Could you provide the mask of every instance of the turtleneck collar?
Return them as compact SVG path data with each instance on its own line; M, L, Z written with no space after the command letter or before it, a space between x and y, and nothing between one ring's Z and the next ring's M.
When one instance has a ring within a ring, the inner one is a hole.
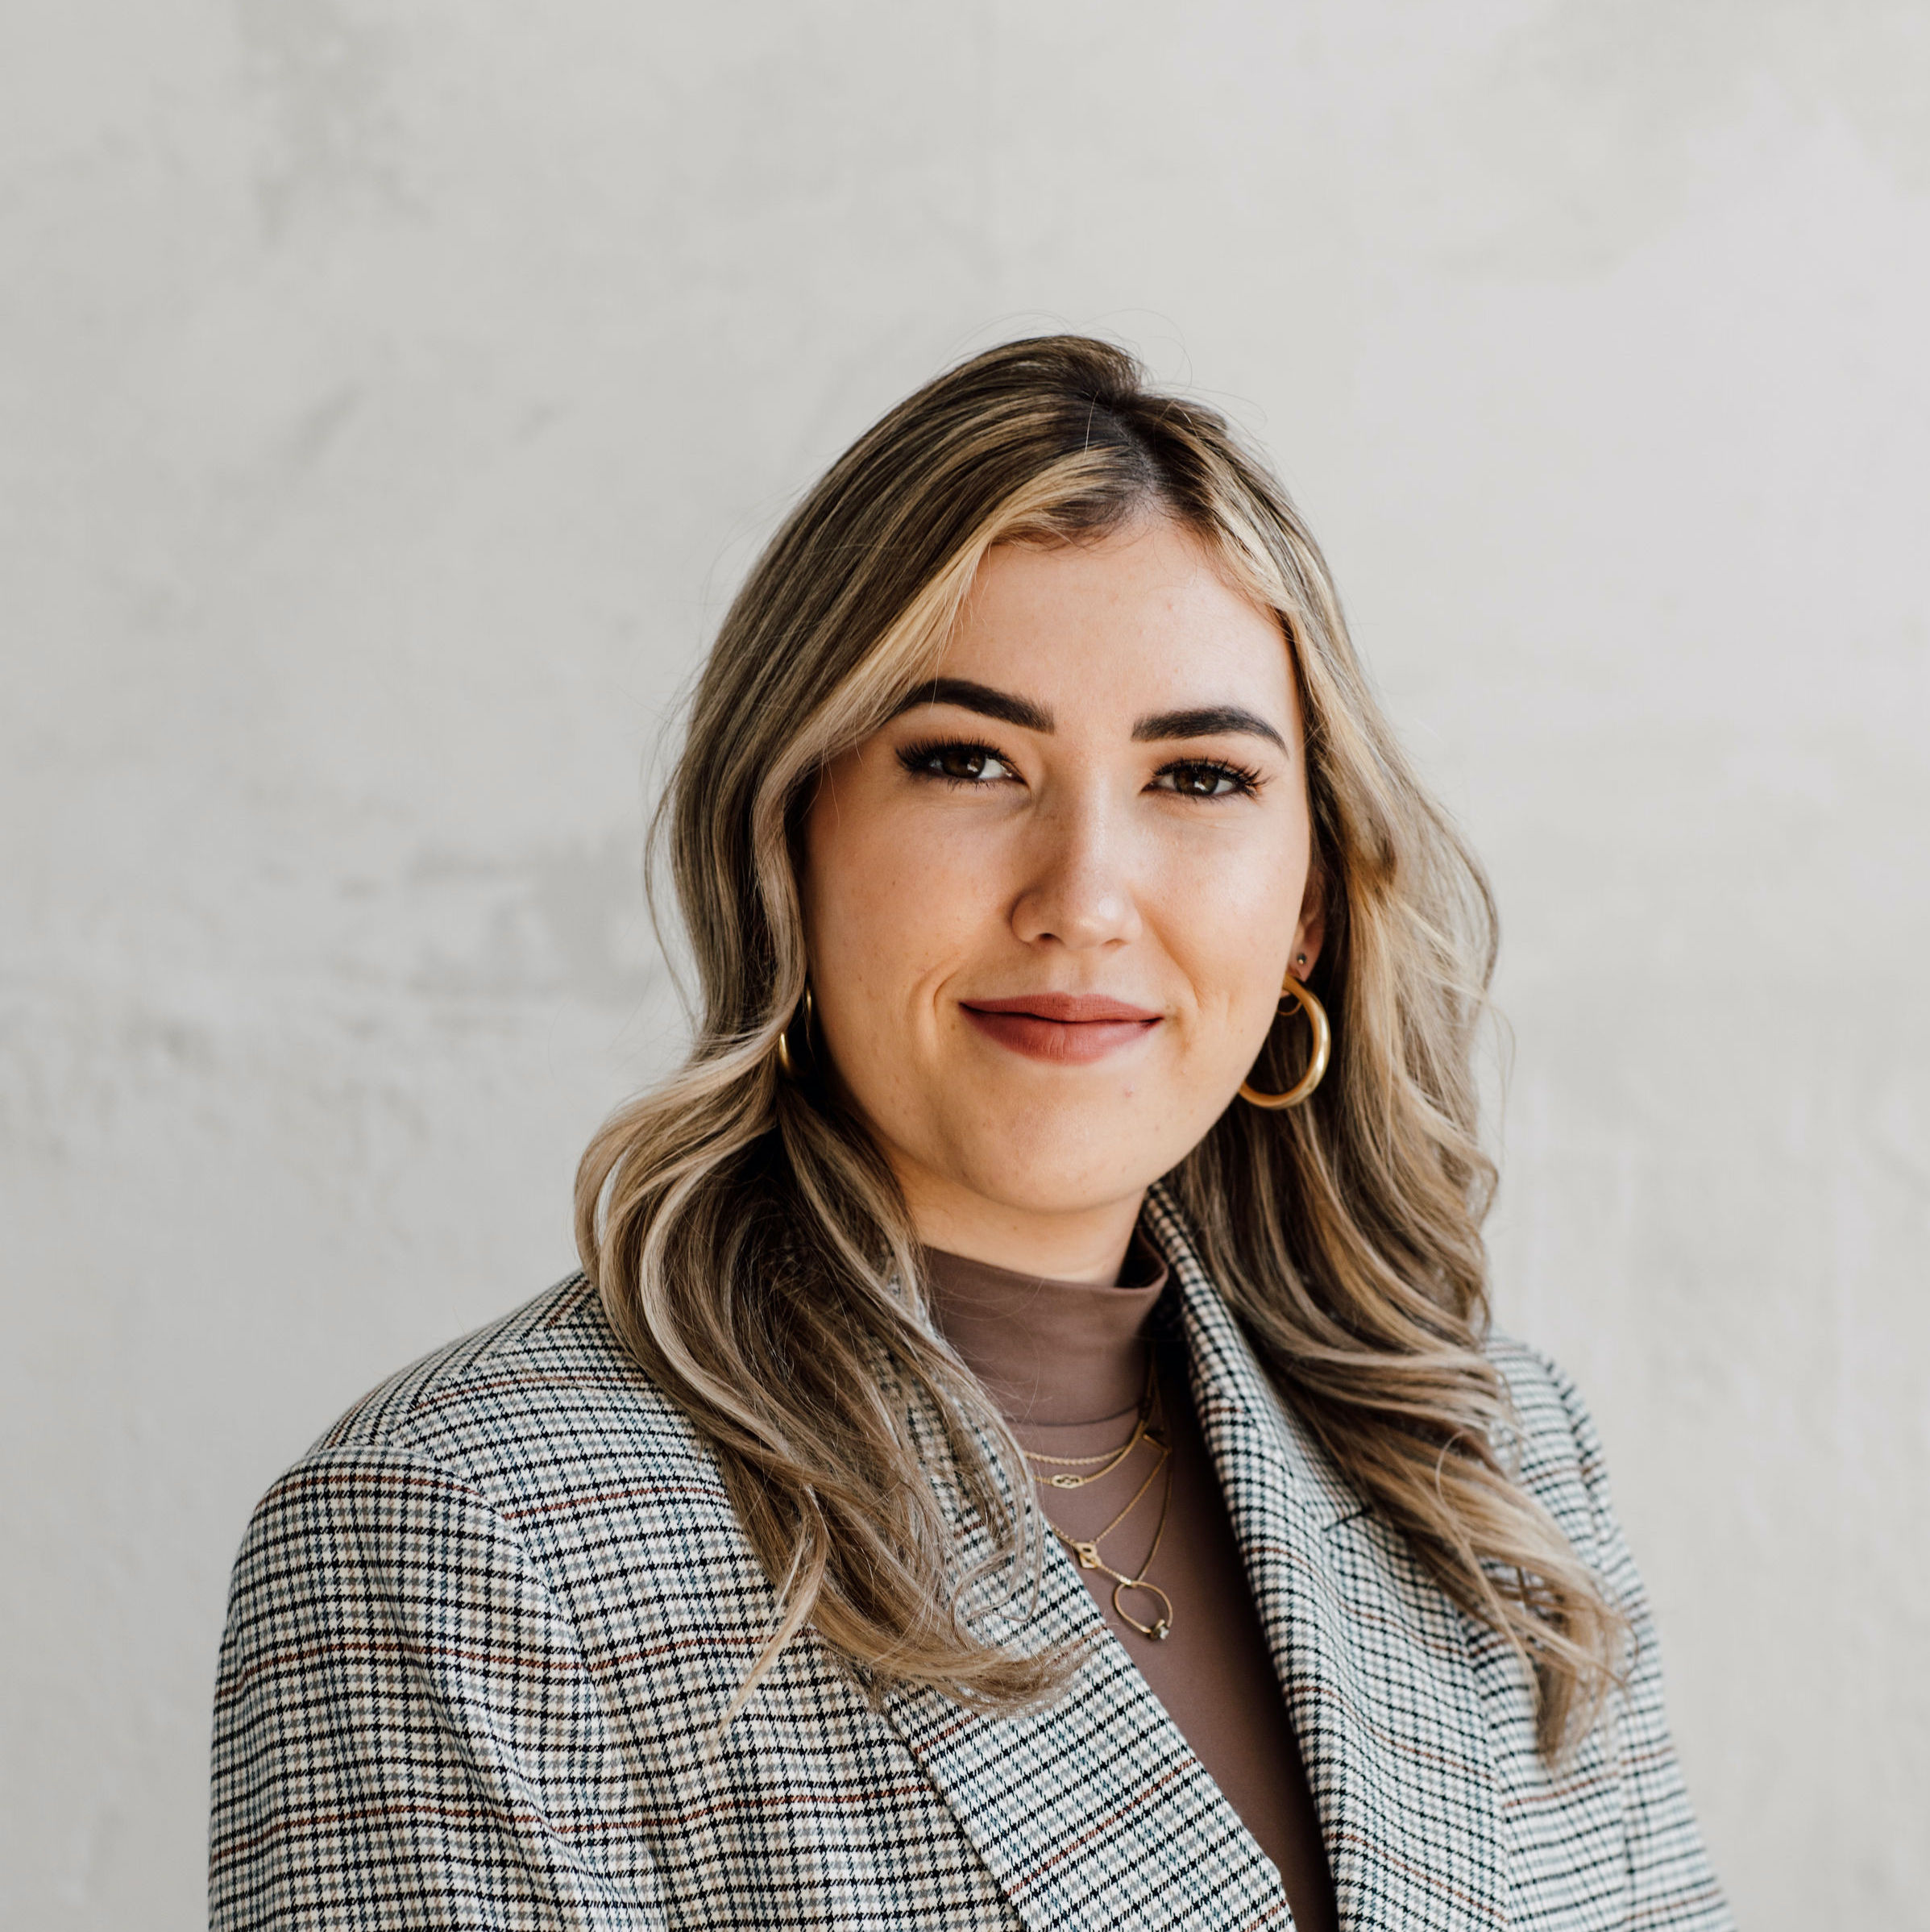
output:
M983 1384L1008 1421L1017 1426L1066 1426L1102 1421L1132 1412L1141 1398L1147 1372L1142 1334L1168 1278L1166 1264L1136 1232L1118 1286L1069 1282L1015 1272L941 1250L927 1249L923 1257L936 1325Z

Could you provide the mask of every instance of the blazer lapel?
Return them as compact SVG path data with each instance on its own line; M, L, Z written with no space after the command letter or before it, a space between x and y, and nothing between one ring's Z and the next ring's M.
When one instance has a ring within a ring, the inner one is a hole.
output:
M883 1714L956 1817L1023 1923L1033 1932L1114 1926L1225 1930L1292 1926L1277 1875L1104 1622L1065 1551L1048 1539L1039 1597L1019 1606L1012 1638L1029 1650L1083 1643L1087 1653L1066 1693L1042 1710L999 1718L974 1714L934 1689L900 1688L886 1693ZM958 1526L968 1564L986 1553L984 1530L961 1522Z
M1198 1260L1168 1198L1156 1189L1145 1219L1178 1279L1200 1423L1214 1460L1301 1751L1326 1843L1343 1927L1487 1929L1503 1925L1505 1886L1496 1780L1489 1729L1473 1672L1466 1625L1403 1540L1372 1516L1305 1425L1280 1398Z

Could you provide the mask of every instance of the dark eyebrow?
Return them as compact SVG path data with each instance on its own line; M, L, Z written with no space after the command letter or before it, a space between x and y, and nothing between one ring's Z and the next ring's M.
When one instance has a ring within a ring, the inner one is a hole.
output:
M1234 733L1255 736L1268 740L1285 754L1289 750L1278 729L1258 716L1238 706L1210 706L1154 714L1142 717L1135 725L1131 735L1135 742L1165 741Z
M949 704L1024 729L1050 734L1056 728L1051 711L1031 700L965 679L939 677L917 687L902 700L891 714L894 717L911 709L929 704Z

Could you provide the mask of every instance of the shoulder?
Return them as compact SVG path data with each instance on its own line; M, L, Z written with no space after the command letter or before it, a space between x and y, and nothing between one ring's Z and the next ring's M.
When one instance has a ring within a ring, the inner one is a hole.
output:
M613 1427L669 1450L690 1444L689 1431L679 1412L629 1357L610 1327L596 1289L580 1273L571 1275L496 1321L442 1347L392 1375L354 1404L315 1444L316 1451L384 1444L438 1454L486 1453L488 1444L585 1425Z
M430 1353L386 1380L352 1406L271 1489L258 1515L297 1510L320 1492L359 1499L360 1510L382 1513L460 1494L467 1506L491 1514L533 1553L613 1512L643 1527L656 1519L716 1521L729 1507L717 1465L682 1413L629 1357L609 1326L595 1288L579 1274L569 1277L499 1319Z
M1509 1469L1525 1489L1550 1514L1583 1559L1599 1566L1607 1553L1601 1547L1605 1524L1612 1520L1605 1465L1595 1423L1575 1383L1563 1368L1548 1356L1505 1332L1492 1332L1484 1344L1487 1357L1502 1377L1511 1411L1497 1444Z

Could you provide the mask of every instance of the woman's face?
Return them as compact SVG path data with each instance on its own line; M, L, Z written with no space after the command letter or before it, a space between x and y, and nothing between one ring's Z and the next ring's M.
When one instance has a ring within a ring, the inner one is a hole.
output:
M1173 521L1146 517L1090 546L998 546L986 558L936 675L882 730L828 767L806 819L803 895L819 1057L866 1123L904 1190L922 1240L1010 1265L1098 1275L1116 1265L1145 1188L1199 1142L1250 1070L1275 1016L1283 974L1310 969L1320 937L1307 908L1310 826L1295 680L1279 622L1227 585L1202 543Z

